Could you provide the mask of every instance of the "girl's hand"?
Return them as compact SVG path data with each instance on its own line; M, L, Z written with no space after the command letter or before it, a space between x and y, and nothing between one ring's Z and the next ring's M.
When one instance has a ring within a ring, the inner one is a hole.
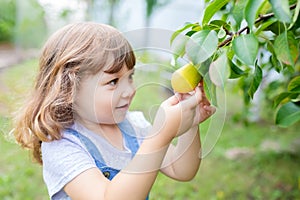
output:
M202 95L202 100L200 102L196 111L196 115L195 119L194 124L197 125L202 122L209 118L211 116L216 112L216 108L212 106L211 105L205 94L202 84L202 82L201 82L198 87L200 88Z
M204 121L214 114L216 110L215 107L211 106L211 105L206 96L201 82L195 90L200 89L201 93L201 98L200 102L197 106L195 115L194 119L193 126L195 126ZM177 94L179 98L179 99L183 100L187 98L190 98L188 97L192 95L190 94Z
M163 102L157 112L156 116L154 120L153 127L157 134L161 129L165 129L168 134L169 139L171 140L175 137L180 135L184 133L191 128L194 124L194 120L197 114L198 106L201 101L201 92L200 88L195 90L194 94L187 96L183 99L178 98L178 96L174 95L168 99Z

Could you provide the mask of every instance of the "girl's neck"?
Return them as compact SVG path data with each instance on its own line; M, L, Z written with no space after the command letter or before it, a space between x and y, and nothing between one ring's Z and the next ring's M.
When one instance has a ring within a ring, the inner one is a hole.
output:
M112 125L103 124L99 124L100 128L100 135L104 138L111 144L115 147L121 150L124 150L123 140L123 136L119 128L116 124Z

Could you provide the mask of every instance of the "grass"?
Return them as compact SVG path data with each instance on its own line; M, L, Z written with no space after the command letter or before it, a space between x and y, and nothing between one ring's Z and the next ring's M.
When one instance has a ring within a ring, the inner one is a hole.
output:
M191 182L183 183L172 181L162 176L157 181L153 189L152 196L155 199L275 199L300 199L300 161L299 152L290 152L289 148L295 138L299 138L299 134L296 128L291 128L287 133L286 129L275 128L270 132L268 127L255 124L252 124L247 127L240 126L228 121L225 125L222 133L214 149L208 156L203 159L200 169L196 177ZM238 147L249 148L255 153L251 156L247 156L234 160L227 159L224 155L227 150ZM265 152L261 148L262 142L266 140L277 141L283 147L280 152L270 150Z
M23 150L17 145L15 143L9 133L12 129L11 124L12 113L16 112L16 109L21 103L23 99L27 96L29 87L32 87L33 78L37 64L37 60L33 60L3 71L0 75L0 143L0 150L1 154L0 161L1 164L0 169L0 199L7 200L36 200L49 199L47 196L47 191L42 179L42 168L38 165L32 162L28 152Z
M262 123L250 123L247 127L227 117L219 139L211 152L203 158L200 169L196 177L191 182L177 182L159 174L151 192L151 199L160 200L170 199L177 200L194 200L203 199L207 200L236 199L266 199L270 200L285 199L300 199L300 159L299 124L285 129L277 127L266 121ZM37 61L33 60L0 72L0 129L1 133L0 138L0 199L7 200L41 200L48 199L47 192L42 176L42 167L32 162L28 153L17 145L8 137L8 133L11 129L11 115L22 102L32 84L32 80L36 69ZM147 117L151 120L156 107L162 100L168 96L164 82L159 79L154 71L145 73L137 70L135 77L142 77L138 81L159 82L159 84L140 85L138 92L131 109L144 111ZM249 149L252 154L247 156L242 156L233 160L226 158L227 151L235 148ZM235 106L239 104L233 95L229 95L228 110L240 110ZM201 125L202 141L207 136L211 121L209 120ZM278 144L280 148L275 149L263 150L263 145L266 141Z

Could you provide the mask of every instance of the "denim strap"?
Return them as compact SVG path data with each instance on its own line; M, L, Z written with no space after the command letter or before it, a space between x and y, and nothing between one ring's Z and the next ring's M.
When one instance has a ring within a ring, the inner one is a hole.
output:
M66 133L69 133L75 136L84 144L88 151L90 153L94 160L104 164L105 163L101 154L97 148L91 140L85 136L81 134L75 130L70 128L67 128L66 131Z
M132 153L132 158L134 157L136 153L139 148L139 144L137 140L136 134L132 126L126 118L124 121L118 124L119 129L120 129L125 140L125 143L128 148L129 148Z

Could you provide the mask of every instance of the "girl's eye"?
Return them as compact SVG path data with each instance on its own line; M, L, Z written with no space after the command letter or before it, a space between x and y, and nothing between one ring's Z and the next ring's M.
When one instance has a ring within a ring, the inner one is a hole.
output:
M131 73L129 77L130 80L133 80L134 74L135 73Z
M114 79L108 82L108 85L112 86L116 86L118 82L119 79L117 78L115 79Z

